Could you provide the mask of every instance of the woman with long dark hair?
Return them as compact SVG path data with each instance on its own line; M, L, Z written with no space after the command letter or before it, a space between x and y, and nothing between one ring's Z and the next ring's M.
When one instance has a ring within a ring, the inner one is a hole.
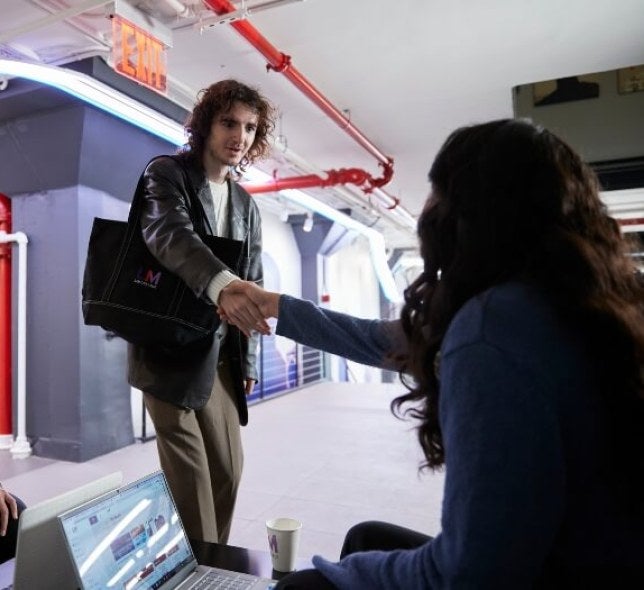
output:
M314 556L315 571L297 573L283 579L278 588L404 589L445 588L554 588L629 587L632 579L644 580L644 289L619 230L599 198L597 178L568 145L548 131L524 121L502 120L458 129L446 140L430 170L431 194L417 225L424 271L407 290L400 323L371 322L328 312L289 297L247 288L264 313L279 316L278 333L350 358L367 349L367 361L378 365L387 350L411 377L408 393L393 401L394 411L419 419L418 437L429 469L446 468L441 532L434 538L383 523L362 523L349 532L338 564ZM394 347L392 334L404 332L404 347Z

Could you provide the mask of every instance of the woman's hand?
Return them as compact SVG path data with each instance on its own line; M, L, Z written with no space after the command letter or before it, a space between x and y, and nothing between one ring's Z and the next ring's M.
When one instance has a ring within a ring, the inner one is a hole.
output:
M252 286L258 288L253 283L240 280L234 280L222 290L219 296L217 311L221 318L240 329L248 338L253 330L265 335L271 335L270 327L265 320L265 315L249 296L249 288Z
M221 318L244 331L244 328L254 329L265 335L270 334L270 328L264 319L271 317L277 318L279 313L279 305L280 293L266 291L252 282L238 280L231 283L222 290L218 312ZM252 310L245 318L242 312L234 317L221 303L225 292L229 295L231 302L234 297L240 306ZM260 316L261 322L256 318Z

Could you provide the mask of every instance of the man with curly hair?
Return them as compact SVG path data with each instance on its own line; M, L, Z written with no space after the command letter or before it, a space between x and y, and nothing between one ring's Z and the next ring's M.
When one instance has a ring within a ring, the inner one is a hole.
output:
M234 179L245 168L269 153L269 136L274 126L274 108L258 91L234 80L223 80L203 90L186 124L189 143L178 155L155 158L144 170L144 195L141 217L143 238L151 252L167 269L181 277L196 294L213 304L213 314L219 311L234 319L239 329L222 322L211 345L201 349L171 351L130 345L128 352L128 382L143 392L145 404L155 426L160 461L188 535L191 539L223 543L228 540L243 463L240 427L248 421L246 398L257 380L256 355L258 332L267 332L268 328L257 308L244 297L231 291L229 286L242 279L262 284L261 239L261 222L258 208L249 195ZM212 234L241 241L243 252L238 270L227 267L200 238L190 219L189 194L196 195L203 206Z

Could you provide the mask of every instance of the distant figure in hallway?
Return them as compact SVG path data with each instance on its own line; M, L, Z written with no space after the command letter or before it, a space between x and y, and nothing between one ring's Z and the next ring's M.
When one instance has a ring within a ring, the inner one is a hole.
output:
M0 564L14 557L15 557L18 529L18 520L21 514L26 507L24 503L18 498L7 491L0 485Z
M580 81L577 76L562 78L556 80L556 89L545 96L537 102L535 102L535 106L539 106L550 105L565 102L574 101L592 98L597 98L599 95L599 84L595 82Z
M548 131L523 121L501 120L459 129L448 136L429 172L432 191L417 225L424 271L407 290L400 322L363 320L321 309L298 299L264 291L249 283L237 283L234 288L257 304L264 314L278 316L277 333L372 364L397 362L414 380L407 380L409 392L396 399L392 407L419 420L418 437L429 469L446 468L441 532L434 538L383 522L357 524L347 534L338 564L315 555L315 568L283 577L277 589L416 590L451 588L531 589L644 588L644 290L617 223L609 217L599 196L597 178L568 145ZM393 345L402 331L405 344Z
M257 380L256 354L259 331L268 332L268 326L255 306L227 289L241 278L260 285L263 278L261 255L261 223L259 209L248 193L235 181L238 172L269 153L269 136L274 126L274 108L259 91L234 80L223 80L202 91L186 125L190 145L177 156L162 157L152 161L143 173L144 191L141 220L143 238L151 253L170 271L181 277L195 293L213 305L212 313L222 310L241 327L241 331L222 322L211 345L199 350L166 351L129 345L128 350L128 382L143 392L145 404L154 424L160 461L188 536L196 540L224 543L228 540L243 464L240 425L246 425L248 417L246 398ZM202 240L192 224L189 208L191 191L201 202L213 235L241 241L243 245L239 271L227 267Z

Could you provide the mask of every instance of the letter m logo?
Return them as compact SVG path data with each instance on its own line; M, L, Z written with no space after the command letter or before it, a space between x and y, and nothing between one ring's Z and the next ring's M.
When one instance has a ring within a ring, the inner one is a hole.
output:
M148 270L145 275L145 282L146 282L151 285L158 286L159 281L161 277L161 271L155 273L151 270Z

